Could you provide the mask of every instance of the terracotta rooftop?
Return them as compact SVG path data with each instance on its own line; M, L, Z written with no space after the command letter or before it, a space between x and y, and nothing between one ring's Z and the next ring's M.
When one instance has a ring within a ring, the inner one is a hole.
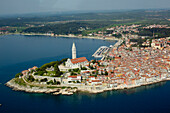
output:
M74 64L83 62L87 61L87 62L89 61L85 58L87 57L81 57L79 58L71 59L71 62Z

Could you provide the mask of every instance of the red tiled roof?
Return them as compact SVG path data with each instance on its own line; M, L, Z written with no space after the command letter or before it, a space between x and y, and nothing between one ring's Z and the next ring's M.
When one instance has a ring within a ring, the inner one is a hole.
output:
M77 76L67 76L70 78L77 78Z
M71 62L74 64L87 61L87 62L89 61L85 58L87 57L81 57L79 58L71 59Z
M89 78L95 78L95 76L89 76Z
M101 82L101 80L92 80L92 82Z
M28 70L24 70L23 72L22 70L22 73L29 72Z

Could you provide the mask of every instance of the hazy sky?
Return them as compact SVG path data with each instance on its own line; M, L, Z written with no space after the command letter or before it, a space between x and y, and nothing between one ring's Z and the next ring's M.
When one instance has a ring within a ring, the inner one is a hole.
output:
M158 8L170 8L170 0L0 0L0 14L13 14L28 13L41 12L58 11L62 11L89 10L106 10L133 9L139 9Z

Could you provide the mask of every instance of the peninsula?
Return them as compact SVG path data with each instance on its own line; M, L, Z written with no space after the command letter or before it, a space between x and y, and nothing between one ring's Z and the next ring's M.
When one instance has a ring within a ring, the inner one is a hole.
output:
M64 59L60 61L56 61L45 64L39 68L35 66L26 70L25 70L20 73L16 74L15 78L14 78L5 84L10 87L14 90L17 90L34 93L48 93L56 95L61 94L66 95L70 95L78 91L86 91L90 93L99 93L110 90L114 90L139 87L139 86L151 84L163 81L170 80L170 37L155 39L154 37L151 41L146 39L142 44L146 46L141 47L138 43L131 41L135 39L130 39L125 35L123 39L119 39L117 43L108 47L102 47L97 50L93 55L95 57L102 57L102 60L93 60L89 61L84 57L76 58L76 45L77 44L73 43L72 50L72 59L68 58ZM138 46L132 46L136 44Z

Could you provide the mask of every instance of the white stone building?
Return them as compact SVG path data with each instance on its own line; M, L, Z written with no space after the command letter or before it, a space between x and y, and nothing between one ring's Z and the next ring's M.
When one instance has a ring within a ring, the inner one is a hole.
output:
M83 66L88 65L88 59L87 61L86 57L79 57L81 58L69 59L67 60L65 64L67 65L65 66L73 69L74 68L80 68L80 66Z

